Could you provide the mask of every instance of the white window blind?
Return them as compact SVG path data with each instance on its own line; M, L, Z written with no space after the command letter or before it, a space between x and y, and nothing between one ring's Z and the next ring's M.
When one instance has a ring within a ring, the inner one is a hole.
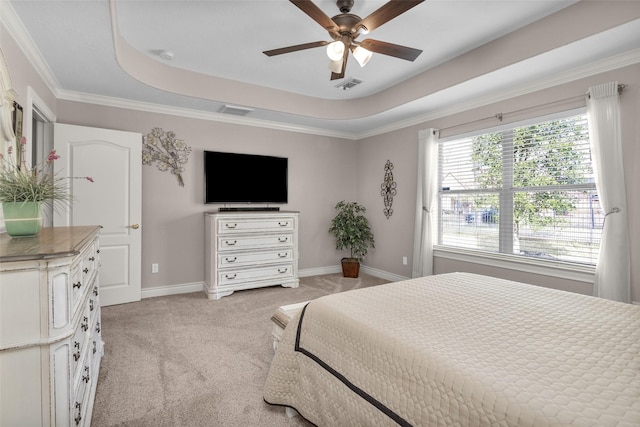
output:
M579 114L492 133L486 133L441 143L439 149L439 196L440 210L438 244L445 246L579 263L596 264L604 216L598 201L593 175L586 114Z

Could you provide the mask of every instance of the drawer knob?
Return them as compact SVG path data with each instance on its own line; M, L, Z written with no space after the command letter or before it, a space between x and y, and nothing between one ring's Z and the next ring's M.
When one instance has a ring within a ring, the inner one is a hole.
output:
M77 288L80 289L81 285L81 284L80 280L79 282L73 284L73 288Z
M229 229L235 229L237 227L237 223L232 223L234 224L229 223L225 223L225 227Z
M89 307L90 307L90 311L93 311L94 309L94 302L91 298L90 300Z
M90 379L89 372L89 367L85 365L84 370L86 374L82 376L82 380L86 383L88 383Z
M89 269L88 268L84 268L83 271L85 274L89 272Z
M86 332L88 329L88 319L85 315L83 318L83 323L81 325L81 329Z
M96 327L95 329L98 334L99 332L100 334L101 330L100 322L98 322L96 323Z
M93 256L88 259L91 261L95 261L95 256L94 258Z
M237 257L233 257L233 258L226 257L225 260L226 262L231 263L235 262L237 259Z
M225 244L229 246L233 246L237 244L237 240L233 240L235 241L225 241Z
M226 274L225 276L226 278L231 280L236 278L237 276L237 274Z
M278 222L278 225L282 227L285 227L289 225L289 222Z
M281 258L286 258L288 254L289 253L278 253L278 257Z
M280 268L279 267L278 272L282 274L283 273L285 273L289 270L286 268Z
M98 286L94 287L93 294L96 296L98 296L98 289L97 287Z
M284 243L288 242L288 238L286 237L279 237L278 240L280 243Z

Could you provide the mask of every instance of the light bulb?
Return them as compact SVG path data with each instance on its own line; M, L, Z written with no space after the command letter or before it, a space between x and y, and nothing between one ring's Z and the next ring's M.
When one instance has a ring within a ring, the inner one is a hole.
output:
M353 51L353 55L354 57L361 67L363 67L368 63L372 56L372 52L367 50L367 49L357 46Z
M341 57L339 60L333 60L329 62L328 67L332 72L337 74L341 73L343 61Z
M341 41L336 41L327 45L327 54L329 58L333 61L335 61L339 60L343 57L345 46L343 42Z

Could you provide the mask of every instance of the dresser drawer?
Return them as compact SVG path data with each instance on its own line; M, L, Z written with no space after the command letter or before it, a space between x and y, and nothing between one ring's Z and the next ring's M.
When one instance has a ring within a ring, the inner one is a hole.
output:
M261 252L252 252L220 253L218 255L218 268L222 269L229 268L235 268L245 266L290 262L293 260L293 249L274 250L269 250Z
M279 234L267 235L252 235L222 236L218 237L218 251L220 252L251 249L274 248L284 247L283 248L291 247L293 244L293 234L277 233Z
M87 284L91 282L94 275L97 269L98 264L96 247L95 243L89 246L82 259L82 276L83 284Z
M218 286L233 286L242 283L257 281L261 280L284 279L292 278L294 276L293 265L291 264L286 264L269 267L265 267L234 270L236 271L220 272L218 275Z
M230 234L255 232L288 231L293 231L295 226L294 217L265 218L229 218L231 219L221 218L217 218L217 234Z
M71 358L70 358L72 369L72 373L75 378L79 375L78 370L85 361L84 361L88 344L88 340L90 335L90 315L87 305L83 310L80 316L80 322L73 336L73 338L70 344L71 348Z
M72 416L71 423L72 426L82 426L90 424L90 420L87 419L87 408L89 405L90 391L91 383L97 379L91 377L93 377L95 373L88 357L86 358L80 373L80 378L76 382L74 388L75 392L75 396L73 400L71 411Z

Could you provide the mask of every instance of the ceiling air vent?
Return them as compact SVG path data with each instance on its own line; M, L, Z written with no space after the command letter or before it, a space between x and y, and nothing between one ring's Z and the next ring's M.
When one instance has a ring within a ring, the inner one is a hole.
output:
M245 116L251 112L254 111L253 109L244 107L228 105L223 105L218 111L219 113L240 116Z
M344 81L334 87L341 89L345 91L350 89L362 83L362 81L354 78L349 77L351 78L348 78Z

